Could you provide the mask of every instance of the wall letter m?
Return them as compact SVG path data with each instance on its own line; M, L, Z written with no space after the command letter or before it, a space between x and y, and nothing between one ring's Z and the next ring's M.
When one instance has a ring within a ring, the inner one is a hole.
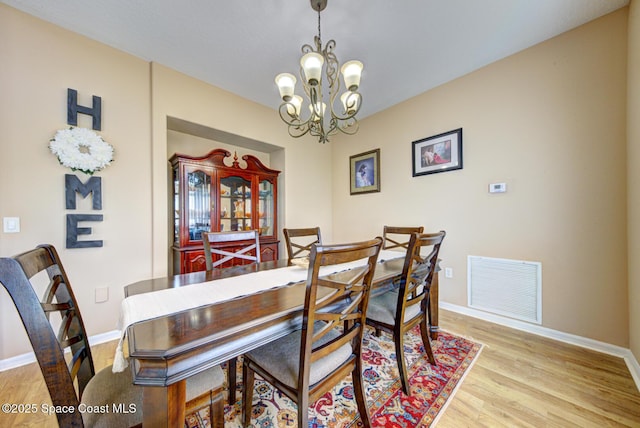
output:
M76 209L76 193L79 193L84 199L91 193L93 194L92 203L92 210L102 210L101 191L101 177L91 177L86 183L82 183L77 176L69 174L65 174L65 189L66 209Z

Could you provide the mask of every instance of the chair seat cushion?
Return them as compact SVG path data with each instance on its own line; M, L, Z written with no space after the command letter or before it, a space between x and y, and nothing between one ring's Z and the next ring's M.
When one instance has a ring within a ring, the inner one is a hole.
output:
M381 295L370 298L366 315L368 319L390 325L395 325L396 311L398 299L398 290L392 290ZM405 310L405 320L409 320L416 316L420 312L420 308L419 304L409 306Z
M110 366L99 371L88 383L81 398L81 403L87 406L91 406L91 411L81 413L85 427L107 428L116 427L129 427L142 423L143 416L142 407L142 387L133 385L130 369L117 373L112 373L112 367Z
M224 373L222 369L219 365L217 365L187 379L186 390L186 400L187 402L211 390L222 386L224 379Z
M283 383L291 387L297 387L300 359L301 331L297 331L252 351L245 355ZM311 364L309 384L311 386L323 379L333 372L352 355L353 351L350 344L345 344L332 353ZM314 344L318 346L328 342L340 334L332 330ZM320 327L317 322L316 329Z
M141 424L143 419L142 404L142 387L133 384L130 369L113 374L111 365L99 371L89 382L83 393L81 401L85 406L91 406L94 411L81 413L85 427L107 428L118 427L129 427ZM186 389L186 402L222 385L224 378L224 374L220 366L215 366L188 379Z

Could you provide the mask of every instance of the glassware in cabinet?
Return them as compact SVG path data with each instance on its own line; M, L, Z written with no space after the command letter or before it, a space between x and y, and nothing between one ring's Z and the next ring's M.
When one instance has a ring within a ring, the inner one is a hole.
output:
M266 167L257 157L248 154L242 157L242 166L237 156L223 149L216 149L203 156L173 155L170 160L173 172L171 186L173 194L170 200L173 204L173 273L186 273L205 269L203 250L202 233L209 231L230 231L258 229L260 233L261 255L263 261L276 260L278 256L277 221L277 179L279 172Z
M260 235L273 235L274 233L275 206L274 199L274 185L268 180L264 179L259 182L258 209L258 226Z

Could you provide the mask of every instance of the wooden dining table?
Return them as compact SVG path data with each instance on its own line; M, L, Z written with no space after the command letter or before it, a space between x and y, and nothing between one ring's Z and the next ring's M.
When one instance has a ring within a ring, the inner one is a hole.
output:
M126 329L129 359L134 384L143 386L143 426L160 427L183 427L185 417L186 379L209 368L222 363L294 331L300 327L305 293L305 282L300 282L275 288L196 308L132 324ZM129 296L172 288L177 288L260 271L287 267L287 260L279 260L208 271L204 271L139 281L125 287L125 296ZM372 296L397 287L397 281L401 275L404 257L378 262L372 284ZM430 334L433 339L437 339L438 327L438 282L436 274L431 290L430 313Z

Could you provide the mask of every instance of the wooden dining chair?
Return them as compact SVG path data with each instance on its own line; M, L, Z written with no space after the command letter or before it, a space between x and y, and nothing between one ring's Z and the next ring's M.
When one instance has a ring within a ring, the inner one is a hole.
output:
M248 231L212 232L202 233L206 266L206 270L210 270L214 268L220 268L234 265L252 263L260 263L260 249L259 234L257 230L252 230Z
M230 267L235 265L256 263L260 263L260 247L259 234L257 230L252 230L248 231L210 232L202 233L206 265L206 269ZM237 377L236 371L237 367L237 359L233 358L227 362L228 397L230 406L234 404L236 399Z
M290 228L284 228L283 232L285 239L289 265L291 265L291 259L299 257L305 257L309 256L313 244L322 245L320 227L313 227L311 228L300 228L296 229Z
M50 395L52 405L62 409L71 407L75 412L56 412L59 427L127 427L140 425L142 421L142 387L133 385L131 370L126 370L120 373L113 373L111 365L96 373L87 334L73 291L55 248L49 245L44 245L11 258L0 258L0 281L9 294L14 303L30 341ZM222 386L224 375L219 365L187 380L187 413L191 413L209 405L214 426L222 428L223 423ZM82 403L88 406L98 406L112 410L114 404L127 406L127 410L135 406L136 412L80 413L77 407ZM38 298L38 290L46 288L43 299ZM65 351L69 351L69 363L65 357Z
M396 351L396 357L403 390L405 394L410 395L409 381L404 353L404 340L405 334L417 325L420 325L421 336L428 359L431 364L437 364L431 346L428 318L430 291L437 264L438 256L442 242L446 234L443 230L439 232L426 234L418 233L412 233L409 243L398 288L370 299L367 315L367 323L376 329L377 336L383 330L392 333ZM421 256L425 252L429 253L425 256Z
M410 227L405 227L387 226L385 225L383 229L383 245L382 249L402 249L407 250L408 248L409 240L412 233L423 233L424 229L422 226Z
M313 245L310 256L302 321L302 329L248 352L244 357L243 374L245 385L243 392L243 426L248 427L251 415L255 372L296 403L298 407L298 427L308 427L308 407L351 372L358 410L364 426L371 427L366 401L362 375L362 344L365 322L365 317L371 283L382 240L378 238L365 242L331 246ZM320 277L320 267L358 260L366 258L366 264L346 272ZM318 298L319 289L332 291Z

